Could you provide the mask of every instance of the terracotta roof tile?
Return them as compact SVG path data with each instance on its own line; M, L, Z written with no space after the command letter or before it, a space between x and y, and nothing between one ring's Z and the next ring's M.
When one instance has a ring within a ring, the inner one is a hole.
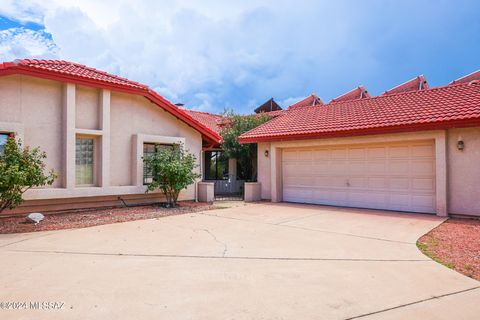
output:
M476 70L478 71L473 72L458 79L451 82L450 84L454 84L472 82L470 81L480 80L480 70Z
M4 76L14 74L20 74L48 79L65 82L70 82L78 84L136 94L144 97L201 133L204 138L210 141L219 142L221 138L218 133L179 108L145 85L83 65L71 62L60 60L36 60L24 59L11 62L0 63L0 76Z
M428 83L426 79L423 75L420 75L393 88L384 92L383 95L412 91L419 90L424 90L429 88Z
M358 87L338 97L331 100L330 103L333 102L338 102L354 100L358 99L369 98L370 96L368 92L365 88L364 86L358 86Z
M60 60L40 60L24 59L14 61L14 64L21 66L25 66L46 71L51 71L57 73L89 79L100 81L108 83L137 88L148 89L148 86L114 75L81 64Z
M323 105L323 103L319 97L315 94L313 94L309 96L289 106L289 109L294 108L307 106L322 105Z
M217 133L221 132L220 131L220 127L219 124L222 118L222 116L217 114L207 113L209 112L203 112L186 109L183 110L198 121Z
M370 134L374 132L389 132L404 130L413 131L427 128L436 129L448 123L467 123L480 125L480 84L470 84L466 83L418 91L408 92L342 102L333 102L320 107L306 107L298 109L292 109L280 116L244 134L239 138L242 143L316 137Z

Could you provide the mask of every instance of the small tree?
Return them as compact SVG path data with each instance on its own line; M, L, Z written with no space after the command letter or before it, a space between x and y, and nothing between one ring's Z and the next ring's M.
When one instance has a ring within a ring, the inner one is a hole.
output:
M174 145L174 148L159 148L153 155L143 159L146 167L152 174L152 181L147 188L147 192L159 189L165 194L169 207L175 207L177 202L180 191L186 188L195 182L201 175L193 171L197 166L195 156L184 149L182 145Z
M0 213L6 209L13 209L19 206L23 201L23 194L32 187L40 187L53 184L57 174L52 171L45 173L45 168L44 159L46 159L46 153L37 148L22 147L21 141L16 141L14 137L9 137L5 146L3 154L0 154Z
M226 110L223 115L223 126L220 133L223 139L221 146L227 157L236 159L240 169L245 177L247 181L255 181L257 177L256 169L257 149L257 144L240 144L238 141L238 137L242 134L257 127L262 124L270 120L271 116L264 114L245 116L238 115L231 111Z

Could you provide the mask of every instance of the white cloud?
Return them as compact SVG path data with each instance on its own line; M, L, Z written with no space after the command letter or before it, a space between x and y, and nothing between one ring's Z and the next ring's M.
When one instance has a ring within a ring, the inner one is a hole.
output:
M0 31L0 59L3 61L11 61L20 58L57 58L57 53L58 49L54 43L42 32L21 28L12 28Z
M402 37L410 41L412 35L418 34L418 26L404 24L405 17L422 20L422 30L427 27L423 21L426 12L431 12L431 6L419 4L415 1L407 3L403 15L393 5L387 6L380 2L361 3L352 1L323 1L305 0L300 2L265 0L222 1L214 0L193 1L189 0L168 1L164 0L131 1L127 0L3 0L0 13L22 22L34 21L45 26L45 31L51 35L56 47L39 33L5 36L7 40L1 43L2 54L10 57L28 55L51 56L57 54L60 58L90 65L149 85L174 102L184 102L187 106L209 111L232 107L241 112L246 112L273 96L285 105L294 101L288 97L304 96L317 91L325 101L363 82L372 91L367 81L384 76L378 49L385 43L396 45ZM381 8L385 14L375 14ZM439 22L443 16L438 14Z

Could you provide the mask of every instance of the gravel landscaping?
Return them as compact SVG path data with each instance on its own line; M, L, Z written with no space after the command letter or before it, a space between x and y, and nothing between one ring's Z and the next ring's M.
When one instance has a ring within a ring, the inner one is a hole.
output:
M22 233L44 231L87 227L99 225L138 220L157 218L166 216L190 213L195 212L223 208L211 204L186 201L184 202L179 202L176 208L165 208L159 205L153 205L129 207L101 209L80 210L46 215L44 220L37 224L27 223L24 216L4 218L0 218L0 234L15 233Z
M467 276L480 280L480 220L476 219L457 219L453 218L446 221L419 239L417 245L422 252L434 260Z

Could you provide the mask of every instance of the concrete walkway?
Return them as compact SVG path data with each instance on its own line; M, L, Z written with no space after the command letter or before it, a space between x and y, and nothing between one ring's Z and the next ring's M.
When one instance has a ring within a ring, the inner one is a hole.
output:
M0 302L26 302L26 311L21 303L20 310L0 310L0 319L268 319L477 319L480 312L480 283L439 265L422 255L415 246L416 239L440 223L442 219L433 216L366 210L303 205L259 203L200 213L72 230L16 235L0 235ZM29 302L64 302L62 310L32 310Z

